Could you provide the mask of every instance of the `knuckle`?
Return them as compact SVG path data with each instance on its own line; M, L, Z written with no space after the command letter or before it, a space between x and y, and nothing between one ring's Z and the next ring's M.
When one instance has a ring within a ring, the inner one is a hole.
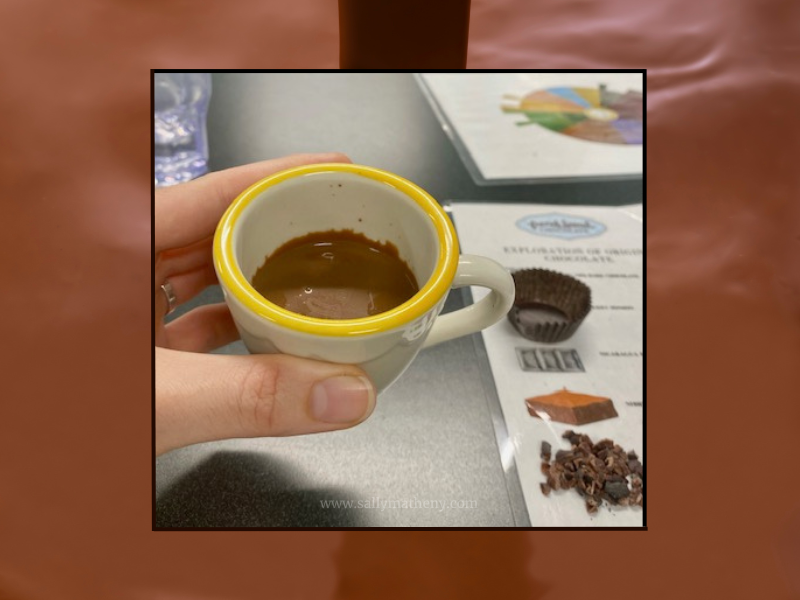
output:
M243 378L239 397L238 410L243 429L257 435L273 431L277 421L277 396L279 373L278 367L255 361Z

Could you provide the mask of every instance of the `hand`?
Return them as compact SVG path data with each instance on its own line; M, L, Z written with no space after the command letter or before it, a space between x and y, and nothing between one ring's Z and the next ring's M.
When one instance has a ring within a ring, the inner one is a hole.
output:
M351 162L343 154L308 154L261 162L209 174L189 183L157 190L155 201L155 243L156 259L154 287L156 363L156 454L203 441L241 437L280 436L329 431L351 427L367 418L374 408L376 394L372 384L358 367L318 362L284 355L257 355L237 356L204 354L238 339L238 333L225 303L198 307L165 325L163 320L168 310L168 301L160 285L169 280L179 304L188 301L206 287L217 283L212 261L212 240L217 223L232 200L249 185L272 173L299 165L323 162Z

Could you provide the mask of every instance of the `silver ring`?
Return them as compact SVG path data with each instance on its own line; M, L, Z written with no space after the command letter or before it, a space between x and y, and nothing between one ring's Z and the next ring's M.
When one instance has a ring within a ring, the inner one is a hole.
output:
M171 283L167 279L160 287L164 293L167 300L168 306L168 310L166 314L169 314L173 312L177 306L177 299L173 288Z

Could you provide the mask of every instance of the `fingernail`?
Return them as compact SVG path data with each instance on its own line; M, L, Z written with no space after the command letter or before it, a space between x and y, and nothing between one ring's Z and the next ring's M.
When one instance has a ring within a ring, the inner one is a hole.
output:
M316 420L328 423L346 423L358 421L364 418L371 409L374 399L374 392L372 384L364 377L338 376L316 383L312 389L311 398L311 414Z

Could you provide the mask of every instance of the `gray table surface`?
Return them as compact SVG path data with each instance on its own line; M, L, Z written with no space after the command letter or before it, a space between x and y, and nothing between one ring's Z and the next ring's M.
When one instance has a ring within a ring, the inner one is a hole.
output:
M195 445L165 454L156 460L156 527L514 527L535 525L528 518L481 337L475 334L423 351L404 375L380 397L374 415L353 430L292 438L231 440ZM451 200L618 205L643 201L642 180L479 187L474 183L411 74L247 74L215 74L209 117L210 166L214 170L297 152L339 151L347 153L353 161L393 171L421 185L443 204ZM177 311L173 318L199 305L223 300L219 287L211 287ZM455 291L449 297L444 311L456 309L470 301L469 292ZM353 508L324 508L324 501L352 501ZM247 353L239 341L218 351L231 354ZM424 501L455 502L452 507L425 508ZM385 501L407 502L409 506L379 507Z

